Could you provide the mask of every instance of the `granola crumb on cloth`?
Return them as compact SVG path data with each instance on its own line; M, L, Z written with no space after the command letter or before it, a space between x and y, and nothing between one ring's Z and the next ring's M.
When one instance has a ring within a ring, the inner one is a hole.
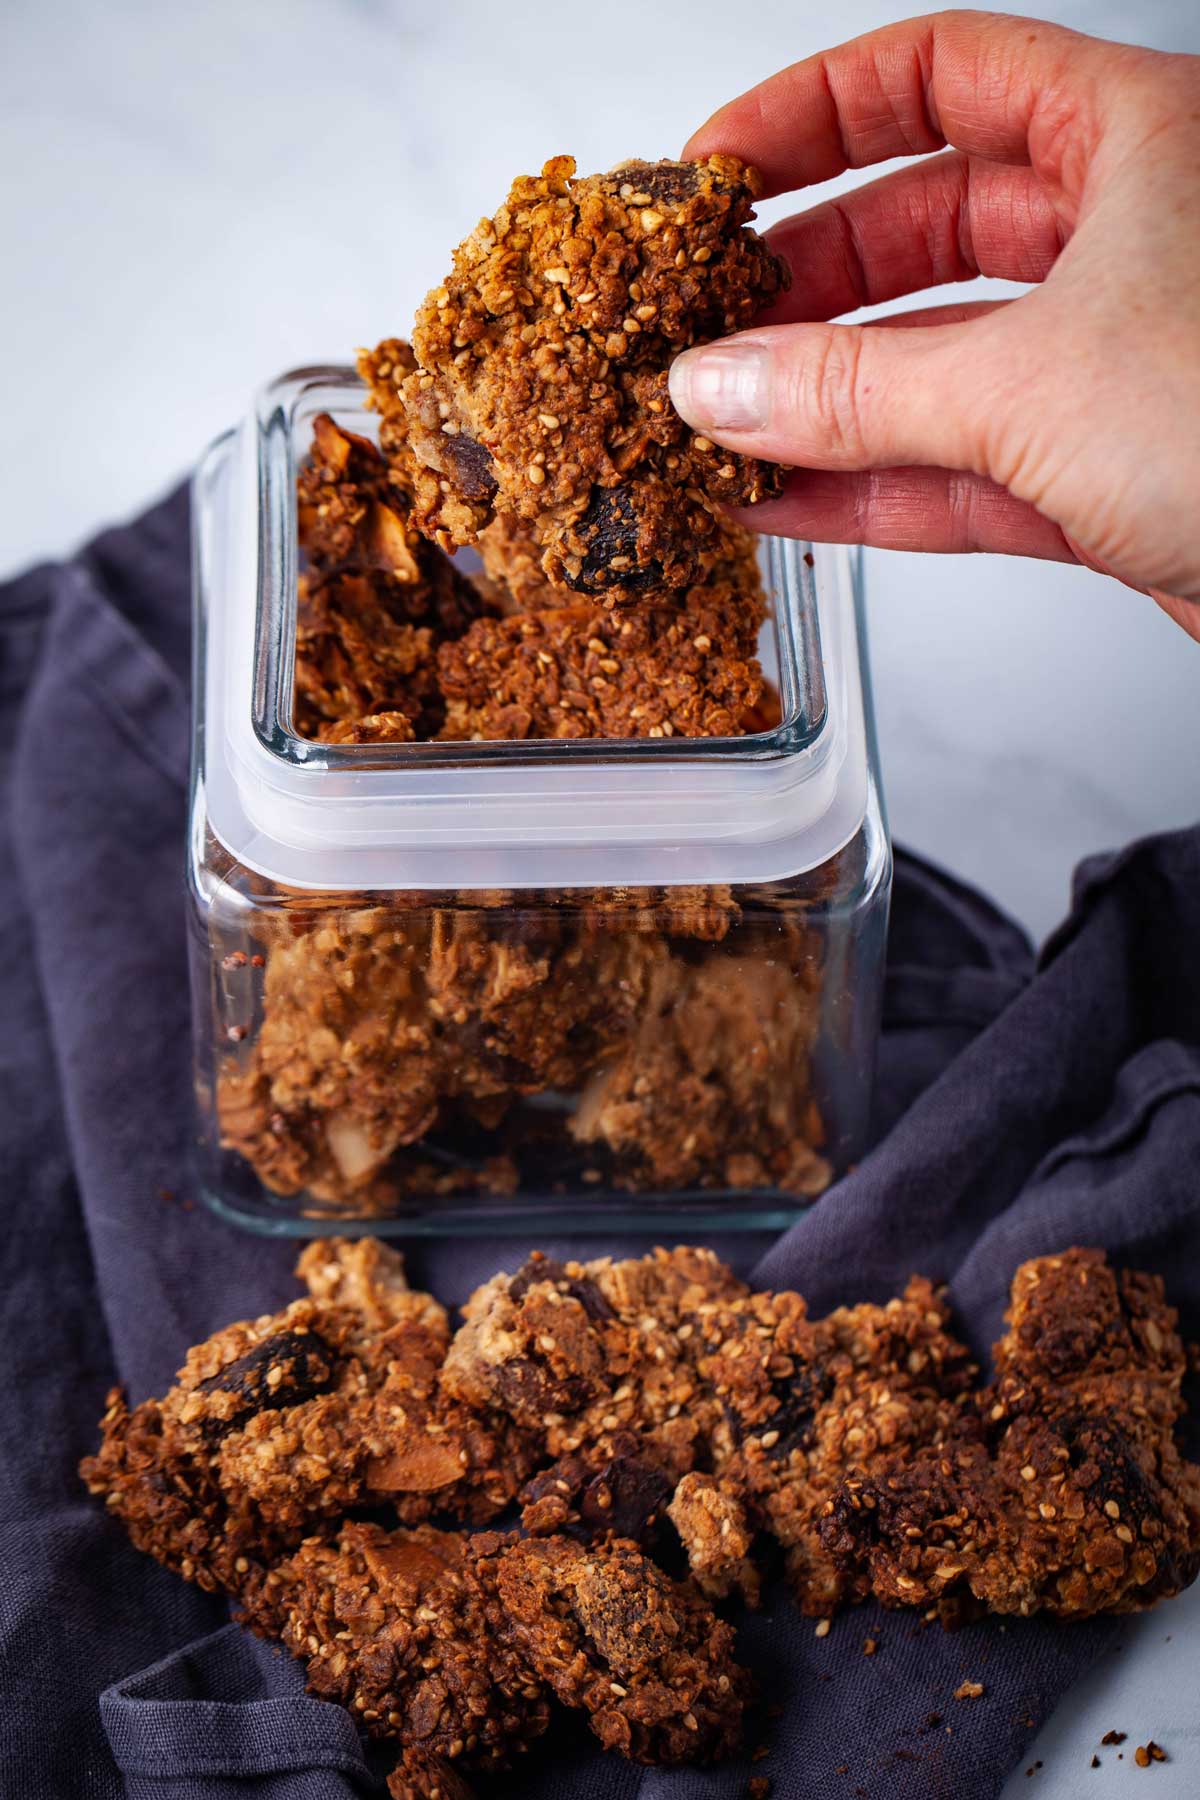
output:
M604 175L576 177L573 158L551 158L538 177L519 176L495 218L483 220L455 253L453 270L418 311L410 357L389 340L359 360L382 420L380 441L388 460L414 492L413 522L446 548L474 542L495 517L513 513L530 525L550 581L613 604L652 589L689 586L701 571L720 503L749 504L780 491L781 470L719 448L687 427L672 408L667 389L668 364L682 349L744 327L787 282L785 268L747 223L760 187L756 172L728 156L697 163L629 162Z

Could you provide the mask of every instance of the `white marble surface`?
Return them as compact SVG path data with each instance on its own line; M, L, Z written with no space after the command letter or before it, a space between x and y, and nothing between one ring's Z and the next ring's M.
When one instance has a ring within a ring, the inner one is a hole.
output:
M436 9L395 0L205 0L191 7L113 0L8 0L0 10L0 339L7 348L0 573L70 548L103 522L133 511L190 466L207 440L242 411L254 386L289 365L333 359L404 325L458 237L498 199L511 172L568 149L589 169L631 154L672 155L695 124L731 93L832 40L920 9L890 0L847 0L838 8L778 0L731 8L726 0L607 0L597 9L463 1ZM873 553L869 559L874 667L889 804L896 835L984 886L1040 936L1062 913L1077 858L1200 816L1200 651L1144 600L1089 572L997 559L941 559ZM1162 1800L1196 1793L1200 1604L1194 1596L1139 1623L1029 1754L1043 1759L1036 1790L1055 1799L1116 1792L1132 1762L1088 1768L1093 1743L1109 1725L1163 1740L1178 1758L1148 1774ZM1049 0L1037 10L1087 30L1171 48L1200 50L1197 0ZM1036 1791L1019 1770L1012 1794Z

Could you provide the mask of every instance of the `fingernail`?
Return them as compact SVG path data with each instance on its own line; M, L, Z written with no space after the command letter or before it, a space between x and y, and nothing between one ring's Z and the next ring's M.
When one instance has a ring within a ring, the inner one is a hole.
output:
M697 348L680 355L669 369L669 390L675 409L695 428L717 431L753 431L765 429L770 417L770 355L761 345L727 342Z

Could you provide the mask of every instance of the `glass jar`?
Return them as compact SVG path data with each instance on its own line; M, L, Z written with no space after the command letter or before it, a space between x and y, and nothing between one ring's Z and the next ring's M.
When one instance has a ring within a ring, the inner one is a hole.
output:
M372 430L358 378L348 369L304 369L274 382L245 423L213 444L193 484L196 663L189 880L200 1186L215 1209L257 1231L303 1234L332 1219L339 1230L407 1234L543 1229L779 1227L862 1153L879 1016L891 862L879 794L856 560L845 550L764 538L761 553L771 608L759 655L779 694L780 723L740 738L330 744L299 737L291 725L297 583L296 474L319 412L364 435Z

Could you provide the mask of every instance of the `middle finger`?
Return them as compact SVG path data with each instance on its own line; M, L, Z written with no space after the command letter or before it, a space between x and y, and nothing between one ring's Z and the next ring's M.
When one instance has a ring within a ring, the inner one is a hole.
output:
M830 320L859 307L982 275L1027 282L1043 281L1060 252L1066 236L1044 188L1030 168L980 161L955 150L914 164L776 224L767 234L773 250L787 261L792 273L792 288L755 325Z

